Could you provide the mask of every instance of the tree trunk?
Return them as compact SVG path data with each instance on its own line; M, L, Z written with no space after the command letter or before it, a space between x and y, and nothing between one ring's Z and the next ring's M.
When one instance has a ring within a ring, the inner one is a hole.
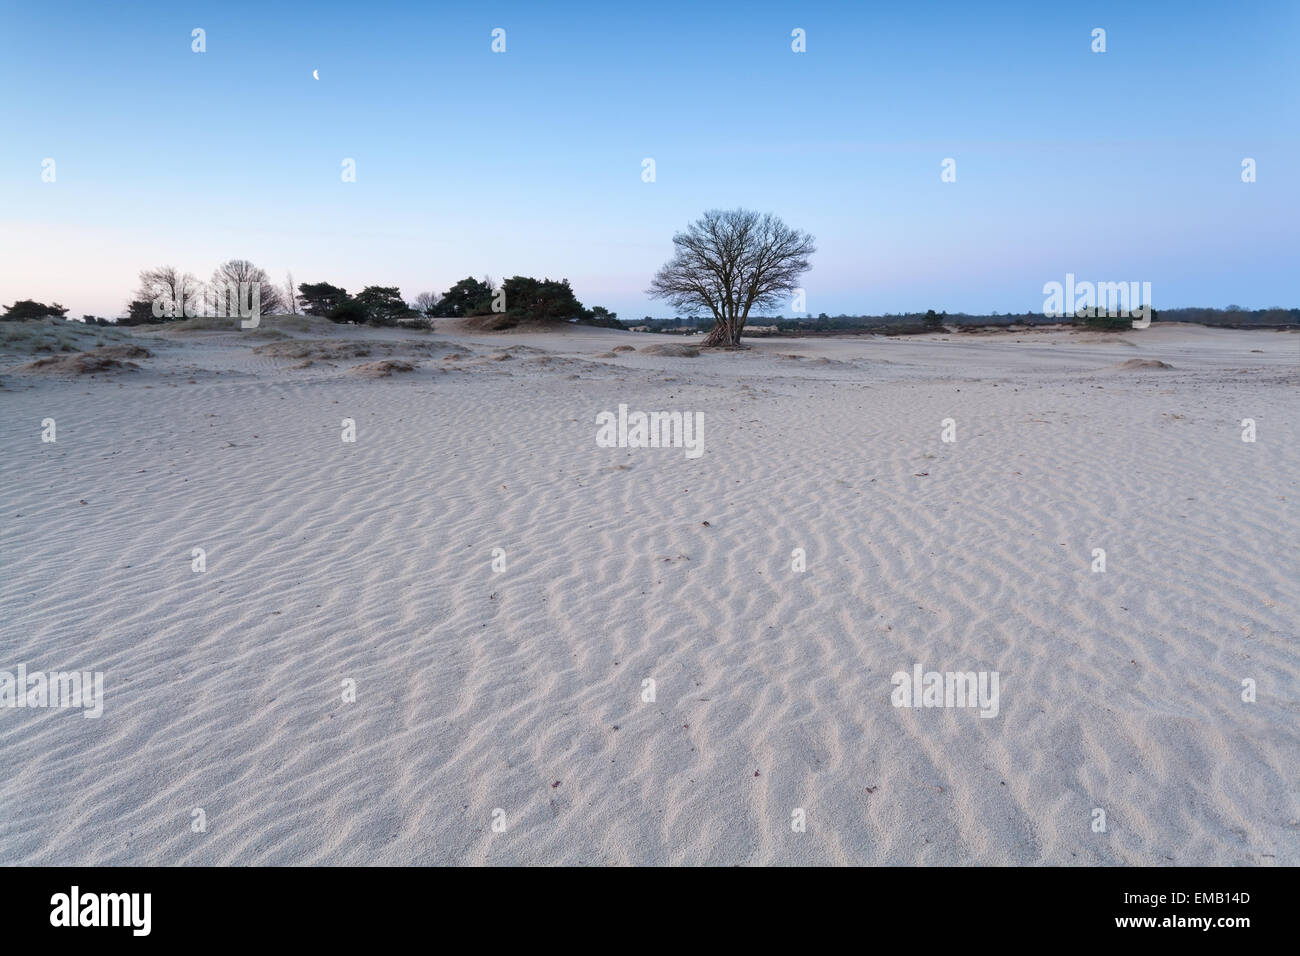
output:
M738 348L740 344L740 337L745 321L734 316L725 315L716 321L714 326L702 344L702 347Z
M704 347L732 347L736 344L732 339L727 322L715 322L715 324L701 345Z

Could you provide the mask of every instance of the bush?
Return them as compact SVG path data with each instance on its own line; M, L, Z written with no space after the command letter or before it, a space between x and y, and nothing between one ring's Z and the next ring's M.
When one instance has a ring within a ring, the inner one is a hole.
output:
M1082 309L1076 314L1075 324L1094 331L1131 331L1133 327L1133 314L1110 314L1104 310L1096 308ZM1152 322L1157 316L1153 309L1150 314Z
M337 323L353 322L359 324L365 323L369 316L365 306L353 299L347 299L328 312L328 318Z
M349 300L345 289L321 281L321 283L303 283L298 286L298 300L307 314L319 316L331 317L333 312L343 306Z
M127 315L120 320L120 324L130 326L146 324L158 324L166 320L166 316L154 316L153 311L153 305L151 301L136 299L127 304Z
M32 300L19 300L6 307L4 314L0 316L0 320L7 321L19 321L49 317L63 318L68 310L57 303L53 303L49 305Z
M596 316L585 316L578 319L578 324L606 328L612 328L626 331L627 327L621 321L614 317L610 316L606 317Z
M393 326L397 324L398 320L415 317L419 314L404 302L397 287L369 286L355 296L354 302L364 310L367 321L374 325Z
M579 324L608 328L613 328L623 330L627 329L626 325L617 319L617 314L612 312L601 306L594 306L586 314L578 319Z
M469 276L453 285L431 308L429 314L434 317L455 318L473 315L481 315L490 313L494 293L490 282L486 277L481 281Z

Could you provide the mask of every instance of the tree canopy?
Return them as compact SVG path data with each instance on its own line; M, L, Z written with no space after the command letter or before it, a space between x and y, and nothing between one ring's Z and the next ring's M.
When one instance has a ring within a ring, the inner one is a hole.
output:
M288 307L280 289L270 281L266 272L249 261L241 259L232 259L221 264L214 271L208 288L219 302L224 300L225 308L218 307L218 315L230 309L231 297L235 295L236 311L240 302L247 304L252 300L252 294L244 289L256 289L259 314L272 315L284 312Z
M319 283L303 283L298 286L298 300L307 314L316 316L327 317L348 300L346 289L323 282Z
M494 293L489 279L478 280L472 277L466 277L453 285L437 302L433 307L432 316L451 318L490 313Z
M127 308L130 324L162 321L169 318L182 319L188 314L194 316L198 308L202 285L194 275L170 265L144 269L139 274L139 286ZM150 311L147 318L140 303L148 303Z
M673 237L675 256L656 273L647 295L668 301L675 309L686 311L705 307L713 314L715 325L703 345L736 347L752 309L771 307L797 288L800 276L810 268L809 257L816 251L812 235L789 227L776 216L742 209L709 211Z
M376 325L395 325L398 319L416 316L417 312L408 306L402 298L398 287L369 286L355 296L355 301L366 313L366 321Z
M16 301L5 308L4 314L0 316L0 320L11 321L19 321L27 319L50 317L62 318L68 310L57 303L48 305L34 300L28 299Z
M539 280L523 276L515 276L503 282L505 312L520 321L551 321L581 318L587 316L587 311L577 299L567 279L556 281L548 279Z

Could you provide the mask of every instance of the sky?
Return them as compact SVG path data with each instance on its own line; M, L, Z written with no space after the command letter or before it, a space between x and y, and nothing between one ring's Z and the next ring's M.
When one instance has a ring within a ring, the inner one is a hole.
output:
M249 258L280 281L399 286L407 300L470 275L568 278L584 305L605 305L625 319L674 314L643 291L672 252L672 235L708 209L742 207L773 213L816 236L818 251L803 282L808 313L1042 311L1044 283L1066 279L1151 282L1154 306L1300 307L1300 2L1249 3L673 3L119 3L0 1L0 304L23 298L61 302L72 314L121 315L141 269L169 263L206 279L223 259ZM1242 182L1243 159L1255 159L1256 182ZM956 182L942 182L943 160L954 159ZM792 51L794 29L804 30L806 53ZM1095 28L1105 29L1105 53L1093 52ZM203 29L206 52L193 52L193 30ZM505 53L491 50L496 29L505 30ZM643 180L644 160L654 159L654 182ZM355 182L342 181L347 159L355 162Z

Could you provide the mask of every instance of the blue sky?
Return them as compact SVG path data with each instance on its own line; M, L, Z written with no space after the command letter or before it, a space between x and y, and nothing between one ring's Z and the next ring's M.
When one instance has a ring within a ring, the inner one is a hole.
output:
M170 263L206 278L221 259L250 258L280 280L399 285L408 299L468 275L569 277L583 303L607 305L625 318L672 313L642 294L656 268L671 255L671 235L707 208L742 206L772 212L817 236L819 251L804 282L809 312L1041 311L1045 281L1151 281L1156 309L1181 305L1300 306L1293 282L1300 259L1300 3L598 3L1 3L0 15L0 299L57 300L78 314L119 315L142 267ZM1242 158L1256 159L1258 182L1241 182ZM506 29L506 53L491 53L491 30ZM791 30L806 30L807 53L791 52ZM1091 52L1093 28L1105 28L1107 53ZM940 182L944 158L956 159L957 182ZM206 30L206 53L191 52L193 28ZM343 159L356 160L356 183L340 181ZM641 181L643 158L656 160L656 182ZM43 159L55 159L56 182L41 182Z

